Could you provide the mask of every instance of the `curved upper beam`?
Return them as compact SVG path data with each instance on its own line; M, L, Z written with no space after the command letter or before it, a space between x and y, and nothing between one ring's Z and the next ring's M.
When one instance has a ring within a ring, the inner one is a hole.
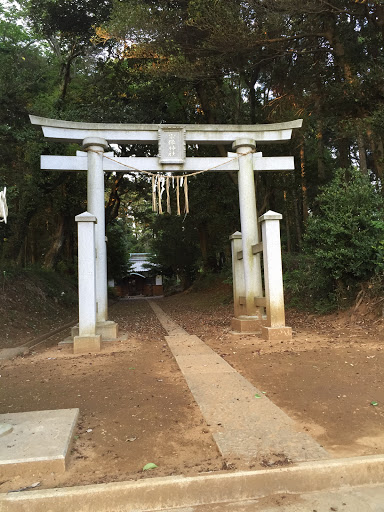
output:
M82 143L86 137L98 137L106 139L108 143L127 144L157 144L159 136L159 129L170 128L183 128L185 132L185 141L190 144L229 144L240 138L254 139L257 143L275 143L290 140L293 129L302 127L302 119L281 123L249 125L206 125L188 124L184 125L168 124L138 124L86 123L44 118L30 115L31 123L42 127L45 137L54 141Z

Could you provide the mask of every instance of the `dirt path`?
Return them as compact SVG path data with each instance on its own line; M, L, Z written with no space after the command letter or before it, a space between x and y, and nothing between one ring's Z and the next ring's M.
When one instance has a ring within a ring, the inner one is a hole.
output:
M67 347L63 349L38 347L36 353L3 363L0 368L0 413L76 407L80 409L81 418L77 431L68 471L64 476L51 475L41 479L42 487L84 484L202 471L221 468L222 462L207 426L204 422L188 388L163 338L164 332L145 300L120 303L112 309L114 317L128 334L128 341L120 344L110 344L101 354L95 355L74 356ZM0 491L18 488L28 484L20 478L0 485ZM155 471L143 473L142 468L147 462L155 462L159 467Z
M231 307L221 307L221 317L211 314L215 307L209 300L203 305L196 294L186 294L183 301L177 301L172 297L163 301L162 308L188 331L192 330L255 386L265 391L268 397L301 425L335 457L384 453L384 350L384 333L381 324L372 329L372 323L351 322L348 313L320 318L289 313L287 323L294 328L293 340L289 342L267 342L254 335L232 335L228 327L232 313ZM377 401L377 406L370 404Z
M66 348L39 346L31 355L2 363L0 367L0 413L78 407L81 415L67 473L63 476L36 477L34 481L41 480L41 487L64 486L171 475L244 468L272 464L274 459L254 462L246 466L240 461L223 461L211 436L211 428L205 422L164 340L165 333L145 301L125 301L111 308L111 316L128 335L128 341L110 345L100 354L75 356ZM382 336L379 332L331 323L325 325L314 322L305 331L299 317L290 319L295 331L294 341L286 344L264 342L256 336L233 336L228 332L232 306L221 305L214 297L203 298L197 294L185 294L161 300L161 308L190 333L196 334L285 411L307 428L308 432L336 456L384 453L383 416L384 405ZM32 482L17 479L0 484L0 491L19 488ZM147 462L155 462L159 468L146 472L141 471ZM372 400L378 402L377 406L370 405Z

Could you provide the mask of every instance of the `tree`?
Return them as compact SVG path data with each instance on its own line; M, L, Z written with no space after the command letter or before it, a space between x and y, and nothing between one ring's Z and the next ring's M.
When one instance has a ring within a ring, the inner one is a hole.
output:
M305 238L306 252L314 258L315 266L314 271L328 276L333 280L334 288L343 294L348 287L353 287L359 282L367 280L374 275L381 257L380 250L384 240L384 214L383 210L384 202L381 196L370 182L368 177L355 168L348 169L339 169L331 183L324 188L316 200L317 208L309 218Z
M74 63L81 57L83 58L82 65L92 56L100 52L100 48L91 41L94 31L93 26L107 19L111 9L111 0L64 0L60 1L44 0L23 0L22 3L31 26L36 34L46 40L59 62L61 83L59 100L61 103L65 101L72 76L71 74Z

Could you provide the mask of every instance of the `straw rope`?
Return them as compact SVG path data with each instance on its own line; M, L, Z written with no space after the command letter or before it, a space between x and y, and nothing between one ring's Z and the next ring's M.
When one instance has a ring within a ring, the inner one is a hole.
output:
M167 213L171 214L170 185L170 181L169 170L167 173L146 171L137 168L105 155L103 151L88 149L88 151L94 152L103 156L103 157L131 170L131 171L141 173L151 177L152 187L152 210L160 214L163 214L162 198L164 191L166 191L166 209ZM184 188L184 211L185 215L189 213L188 180L188 178L216 169L228 163L239 159L243 157L256 152L254 149L253 149L244 153L239 153L234 157L224 162L203 170L197 171L191 173L173 176L172 174L172 183L174 187L174 179L176 179L176 193L177 215L181 215L180 196L180 188Z
M252 153L256 153L256 150L253 149L249 151L244 153L239 153L234 157L227 161L208 168L206 169L182 175L184 177L192 177L203 173L208 172L227 164L228 163L239 159ZM88 151L94 152L103 156L103 157L112 161L135 172L142 173L151 176L162 176L161 172L154 172L142 170L130 165L124 163L113 158L106 156L104 152L91 149L88 149Z

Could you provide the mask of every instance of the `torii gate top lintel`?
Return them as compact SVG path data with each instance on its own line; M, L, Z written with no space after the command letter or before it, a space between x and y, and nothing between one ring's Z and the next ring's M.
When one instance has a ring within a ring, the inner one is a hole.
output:
M281 123L246 125L229 125L167 124L138 124L92 123L75 122L51 119L30 115L31 124L41 126L45 137L54 141L81 143L86 137L102 137L110 143L123 144L156 144L159 140L159 133L163 130L171 130L182 132L185 138L185 142L192 144L229 144L240 138L252 139L261 144L284 142L291 139L292 130L302 126L302 119Z

